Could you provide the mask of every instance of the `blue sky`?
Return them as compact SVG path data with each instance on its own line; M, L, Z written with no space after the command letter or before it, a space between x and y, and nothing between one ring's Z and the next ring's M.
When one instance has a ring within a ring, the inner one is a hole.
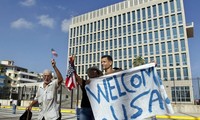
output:
M68 32L68 27L71 21L72 17L113 4L123 0L0 0L0 60L11 60L15 61L15 65L27 68L31 71L40 72L47 68L52 70L51 66L50 61L52 57L51 52L51 48L54 48L58 54L57 59L56 57L57 64L64 77L66 74L67 54ZM196 12L200 11L200 6L199 8L200 1L198 0L192 1L188 0L184 0L185 4L186 22L194 22L194 38L189 39L190 55L191 59L192 75L195 77L200 77L200 73L199 71L200 61L199 63L200 56L198 53L200 50L199 43L200 45L200 39L199 41L200 33L199 25L200 15Z

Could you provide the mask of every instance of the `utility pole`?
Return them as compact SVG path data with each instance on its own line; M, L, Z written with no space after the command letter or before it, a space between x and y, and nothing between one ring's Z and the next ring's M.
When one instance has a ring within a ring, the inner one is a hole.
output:
M199 92L199 96L198 99L200 99L200 78L198 77L197 76L198 88Z

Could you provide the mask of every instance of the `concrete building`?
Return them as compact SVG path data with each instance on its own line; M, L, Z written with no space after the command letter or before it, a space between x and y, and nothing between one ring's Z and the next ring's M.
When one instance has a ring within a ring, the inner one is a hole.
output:
M126 0L121 2L74 17L70 26L68 50L70 56L74 53L77 58L75 62L78 74L86 78L86 70L91 66L95 65L101 68L100 61L101 56L107 54L112 55L114 62L114 67L120 67L124 69L128 69L132 67L132 61L134 57L139 56L143 57L147 63L155 59L157 63L157 71L164 84L169 97L173 103L194 103L193 95L192 80L189 51L188 38L193 37L193 23L187 24L185 19L184 4L184 0Z

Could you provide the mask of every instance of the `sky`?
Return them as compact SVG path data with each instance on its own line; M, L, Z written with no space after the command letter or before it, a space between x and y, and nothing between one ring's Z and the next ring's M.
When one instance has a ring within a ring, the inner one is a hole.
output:
M68 34L69 26L71 22L71 18L94 10L105 7L109 5L123 1L124 0L0 0L0 60L13 60L16 66L27 68L28 70L40 73L45 69L49 69L53 70L51 66L51 59L53 58L57 61L57 66L60 70L64 77L66 75L67 61ZM199 45L200 43L199 36L200 38L200 14L196 13L200 10L200 0L184 0L186 19L186 23L194 22L194 37L189 39L190 60L191 64L192 74L193 77L200 77L200 73L199 69L200 65L200 54L197 53L200 49ZM51 47L58 53L58 57L53 57L51 53Z

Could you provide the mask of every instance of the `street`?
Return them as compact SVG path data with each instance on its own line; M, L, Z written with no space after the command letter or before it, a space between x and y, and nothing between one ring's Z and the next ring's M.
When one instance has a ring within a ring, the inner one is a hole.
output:
M23 114L24 110L17 110L16 114L12 114L12 109L8 109L2 108L4 109L0 108L0 120L19 120L19 117ZM74 114L66 113L62 113L62 120L76 120L76 115ZM32 111L32 120L37 120L38 112L36 111Z

